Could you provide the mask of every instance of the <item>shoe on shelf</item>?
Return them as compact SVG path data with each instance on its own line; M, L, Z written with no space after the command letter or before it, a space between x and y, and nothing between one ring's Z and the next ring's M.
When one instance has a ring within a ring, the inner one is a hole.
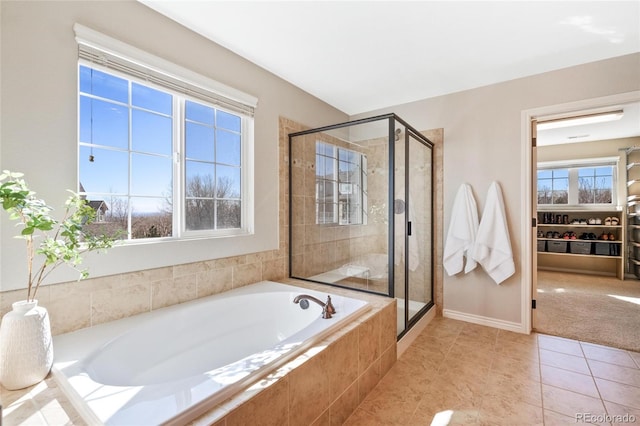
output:
M611 219L611 225L613 226L617 226L619 225L619 221L618 217L613 217L609 218Z
M615 241L616 239L615 235L613 233L609 233L608 235L608 239L611 241Z
M589 218L588 220L588 224L591 225L595 225L596 223L596 219L594 218Z
M604 221L604 225L607 226L611 226L612 224L612 218L610 217L606 217Z
M602 223L602 219L600 218L596 218L595 221L596 221L595 224L597 225L601 225Z

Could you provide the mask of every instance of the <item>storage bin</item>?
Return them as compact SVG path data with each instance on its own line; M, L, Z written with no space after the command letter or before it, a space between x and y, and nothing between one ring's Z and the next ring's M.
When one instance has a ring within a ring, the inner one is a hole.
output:
M591 254L592 244L591 242L574 241L570 241L570 252L574 254Z
M544 240L537 240L537 251L540 252L545 252L546 250L546 241Z
M595 245L595 254L598 255L611 255L611 245L613 244L608 243L596 242Z
M549 252L562 253L566 253L567 251L567 241L547 241L547 251Z

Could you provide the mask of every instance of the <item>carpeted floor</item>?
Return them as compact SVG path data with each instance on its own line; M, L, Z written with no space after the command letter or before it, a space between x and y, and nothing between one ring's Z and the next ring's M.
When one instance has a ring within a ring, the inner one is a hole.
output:
M582 274L575 274L546 271L538 271L536 320L534 325L537 332L640 352L640 280L634 279L619 280L614 278Z

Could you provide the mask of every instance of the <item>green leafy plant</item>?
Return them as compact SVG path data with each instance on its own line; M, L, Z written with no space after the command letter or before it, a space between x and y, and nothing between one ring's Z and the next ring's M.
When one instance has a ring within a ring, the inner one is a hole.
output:
M83 254L87 252L105 250L112 247L115 241L114 237L102 234L98 235L94 230L89 231L88 227L96 218L96 212L87 201L72 191L65 203L65 213L61 220L54 219L51 215L53 209L42 200L35 197L35 193L29 189L21 173L4 170L0 176L0 199L3 209L8 212L10 219L18 221L17 226L22 229L17 237L26 240L26 249L28 277L27 300L34 300L38 289L45 278L58 267L65 264L77 270L80 274L80 279L88 278L88 271L79 269Z

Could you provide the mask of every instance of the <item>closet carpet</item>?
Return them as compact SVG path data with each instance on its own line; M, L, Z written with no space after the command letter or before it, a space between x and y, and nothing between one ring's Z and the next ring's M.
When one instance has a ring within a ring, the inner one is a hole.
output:
M640 280L632 279L620 280L614 277L606 277L591 275L544 271L539 270L537 284L537 303L535 327L536 332L552 335L629 350L640 351Z

